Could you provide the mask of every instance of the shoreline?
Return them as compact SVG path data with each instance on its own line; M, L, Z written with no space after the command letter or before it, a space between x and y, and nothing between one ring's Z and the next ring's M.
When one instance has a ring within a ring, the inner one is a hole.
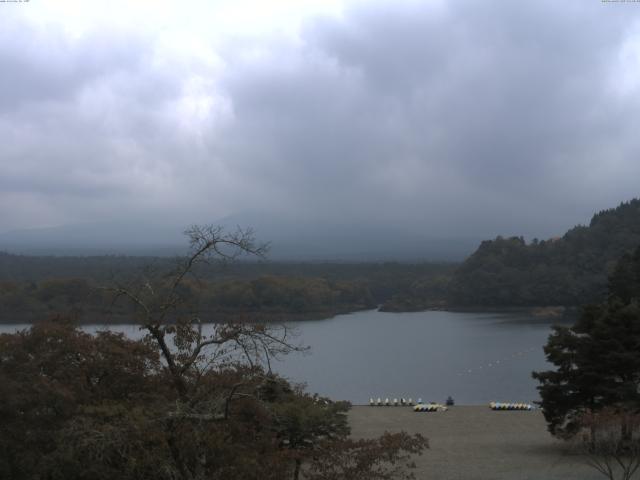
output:
M318 321L328 320L341 315L369 311L374 311L384 313L415 313L437 311L461 313L512 314L523 317L529 322L534 321L544 323L552 323L556 321L563 323L574 321L578 314L578 307L550 306L531 306L527 307L495 306L444 306L434 307L417 310L389 310L383 309L383 304L376 307L361 306L354 308L347 308L328 311L322 311L298 313L290 312L211 312L212 317L218 317L204 323L222 323L233 321L252 323L274 323ZM136 323L131 317L119 316L93 320L75 319L74 323L81 326L102 325L128 325ZM0 325L31 325L43 322L56 316L52 313L48 313L44 318L12 320L1 318ZM521 319L511 319L515 322Z
M544 305L516 306L491 306L481 305L467 306L445 305L432 306L418 309L385 309L383 304L378 310L382 312L395 313L411 313L429 311L443 311L457 313L487 313L506 314L510 313L539 318L560 319L576 316L579 312L580 306Z

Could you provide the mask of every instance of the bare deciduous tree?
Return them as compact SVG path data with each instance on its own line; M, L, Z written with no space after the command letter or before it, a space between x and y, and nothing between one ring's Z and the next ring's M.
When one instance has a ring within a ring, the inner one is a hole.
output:
M608 408L598 412L587 413L582 416L581 423L584 430L577 440L580 451L585 455L587 464L610 480L628 480L632 479L640 467L640 413Z
M197 270L201 265L216 261L231 261L244 254L263 258L269 245L257 245L252 230L239 228L234 232L228 234L221 226L193 226L185 231L190 245L188 254L177 261L176 268L169 272L156 273L149 271L126 284L118 284L107 288L118 298L124 297L133 303L142 329L146 331L150 339L157 344L167 369L181 397L186 397L189 390L208 369L240 356L251 366L264 362L270 371L270 359L302 348L294 344L291 332L283 325L237 322L212 323L203 331L203 321L196 306L192 305L184 289L188 279L197 279Z

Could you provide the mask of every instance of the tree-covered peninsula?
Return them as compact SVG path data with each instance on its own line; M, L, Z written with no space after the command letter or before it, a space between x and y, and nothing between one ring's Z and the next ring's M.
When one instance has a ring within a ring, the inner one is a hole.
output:
M382 307L387 310L403 311L439 307L516 307L552 305L573 306L598 302L605 298L607 288L607 278L620 258L640 245L640 199L634 199L618 206L595 214L587 226L579 225L566 232L562 237L526 242L523 237L500 237L482 242L478 249L455 270L452 275L419 279L405 291L395 296Z

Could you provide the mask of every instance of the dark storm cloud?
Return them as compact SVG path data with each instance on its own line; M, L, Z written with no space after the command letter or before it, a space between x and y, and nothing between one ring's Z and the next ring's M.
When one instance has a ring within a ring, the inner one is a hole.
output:
M552 235L588 218L591 212L640 194L636 180L640 175L638 130L640 95L640 8L580 0L520 2L361 2L345 8L343 17L309 18L297 39L276 35L226 40L213 47L220 63L214 65L186 49L171 51L157 34L98 29L77 39L54 27L38 28L19 23L1 33L0 58L5 74L0 81L0 213L8 226L80 221L96 217L156 218L182 225L244 211L274 213L338 224L375 224L427 233Z
M421 3L394 4L364 4L347 12L343 20L312 21L303 36L305 46L292 52L275 52L263 63L237 66L226 82L237 113L233 131L251 138L251 148L239 142L229 153L289 194L296 207L341 212L372 218L396 216L460 231L550 232L592 211L639 193L630 178L638 172L634 134L638 91L619 97L612 91L621 47L633 33L634 15L593 2L451 2L439 9ZM618 178L617 189L597 188ZM611 168L604 171L597 165L611 161ZM626 145L623 151L610 151L613 145Z

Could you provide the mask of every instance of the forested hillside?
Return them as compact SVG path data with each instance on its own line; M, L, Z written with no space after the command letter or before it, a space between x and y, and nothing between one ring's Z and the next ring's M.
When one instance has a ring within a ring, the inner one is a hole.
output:
M197 280L186 282L182 294L192 303L196 302L208 321L222 321L228 317L267 320L325 318L337 314L374 307L395 295L409 290L413 284L444 276L449 277L456 265L451 264L355 263L296 263L262 262L214 263L194 268ZM38 257L4 254L0 253L0 322L27 322L38 321L60 314L69 315L83 323L104 323L130 321L132 313L127 303L113 302L113 295L102 287L128 283L158 272L169 271L175 267L175 259L156 257L97 256L93 257Z
M499 237L491 241L484 241L477 250L455 272L449 284L448 293L449 303L455 305L518 306L541 305L578 305L601 300L606 295L607 277L620 258L640 245L640 198L620 204L617 208L602 211L594 215L588 226L576 226L560 238L526 243L522 237L505 238Z

